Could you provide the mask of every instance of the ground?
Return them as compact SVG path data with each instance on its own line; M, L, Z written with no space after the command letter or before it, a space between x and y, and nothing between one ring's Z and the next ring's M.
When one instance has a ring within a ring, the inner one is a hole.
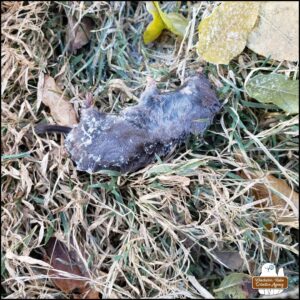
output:
M282 266L289 279L289 296L297 297L298 283L298 235L297 222L285 224L277 221L284 208L272 205L270 192L261 206L252 189L255 183L266 183L264 174L271 174L286 181L292 189L298 190L298 116L288 115L274 105L259 103L245 94L243 84L249 73L260 68L263 73L273 71L293 77L298 77L298 64L272 61L247 49L227 66L207 63L198 56L195 48L199 21L212 10L217 3L206 2L196 3L186 2L179 10L192 22L188 35L182 40L167 31L154 43L147 45L143 43L143 33L151 18L143 2L7 2L1 5L2 112L1 117L2 150L1 294L3 298L68 298L72 296L63 292L50 281L46 268L29 259L43 260L43 248L51 236L69 245L71 241L84 250L83 259L90 273L89 282L104 298L166 297L208 297L209 293L215 296L224 277L235 272L258 276L262 263L273 262L278 268ZM185 144L178 147L168 156L135 173L121 176L115 172L104 172L94 175L78 172L63 147L64 136L38 136L33 131L34 125L40 122L55 123L48 108L38 100L39 79L44 73L54 77L79 112L79 102L87 92L93 92L95 104L101 111L118 113L124 107L134 104L145 87L147 76L152 76L161 90L173 90L199 68L206 74L217 92L222 108L202 139L192 138ZM89 43L72 54L66 51L65 35L67 26L66 13L91 17L96 25ZM233 252L234 261L241 260L242 264L228 268L228 261L216 256L219 251ZM178 2L162 4L164 11L173 11L179 8ZM258 178L243 176L245 170L255 170L262 175ZM122 84L111 84L116 79L122 80ZM124 86L131 90L127 94Z

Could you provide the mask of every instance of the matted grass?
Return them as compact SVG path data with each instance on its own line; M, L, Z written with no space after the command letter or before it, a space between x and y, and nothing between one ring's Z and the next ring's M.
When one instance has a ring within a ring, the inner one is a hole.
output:
M250 191L255 183L267 183L264 176L257 179L240 178L240 171L254 169L284 179L297 191L299 166L298 149L298 116L287 115L273 105L261 104L249 98L242 87L249 73L276 71L294 78L298 77L298 65L286 62L279 63L259 56L247 49L227 66L216 66L201 60L196 53L197 27L201 18L209 13L217 3L204 2L185 5L179 9L191 20L188 32L182 42L167 31L153 45L145 46L142 40L143 31L151 19L143 3L117 2L6 2L1 4L2 111L1 115L2 151L2 184L1 273L3 298L69 298L52 284L44 267L32 263L30 257L41 259L43 246L53 235L68 244L71 239L84 250L91 278L87 279L103 298L165 297L209 297L219 287L223 277L234 272L223 266L213 254L213 250L238 251L244 262L244 267L236 271L258 276L259 266L271 260L279 267L283 267L289 279L289 297L298 295L298 231L290 226L276 223L285 208L268 205L261 209ZM63 147L63 136L37 136L33 131L34 124L41 121L54 123L48 109L38 99L37 94L39 77L46 73L54 77L78 109L80 101L87 91L93 92L95 104L101 111L116 112L137 101L128 97L124 90L113 85L113 79L121 79L137 98L146 85L146 75L152 76L163 91L172 89L201 66L217 91L223 107L202 139L191 138L186 144L176 148L168 157L132 174L121 176L116 172L106 172L90 175L77 171ZM66 12L81 17L90 16L96 24L90 43L71 55L65 50ZM162 4L164 10L178 9L178 2ZM242 153L243 160L237 159L236 152ZM271 224L272 238L266 224ZM264 203L271 203L267 197Z

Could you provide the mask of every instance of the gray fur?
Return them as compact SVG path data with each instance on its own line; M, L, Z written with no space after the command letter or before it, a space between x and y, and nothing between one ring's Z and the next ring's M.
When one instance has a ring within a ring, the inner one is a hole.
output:
M65 145L73 160L76 164L78 170L93 173L101 169L108 169L117 170L123 173L135 171L154 161L155 155L164 156L169 152L173 145L183 142L190 134L203 135L204 131L211 123L215 114L220 110L220 104L207 79L202 75L197 75L187 80L183 86L173 92L160 93L152 83L141 96L139 103L134 106L126 108L118 115L99 112L95 107L83 108L80 123L74 126L66 138Z

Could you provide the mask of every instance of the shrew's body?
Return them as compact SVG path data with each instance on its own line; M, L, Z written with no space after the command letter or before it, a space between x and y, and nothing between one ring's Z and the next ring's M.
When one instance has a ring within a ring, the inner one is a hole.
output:
M102 169L108 169L117 170L123 173L135 171L145 166L153 161L156 154L160 156L166 155L172 146L183 141L191 134L202 135L206 128L210 125L215 114L220 108L220 104L207 79L202 74L192 77L180 88L172 92L160 93L152 80L141 96L138 104L125 109L118 115L99 112L96 108L88 107L82 110L80 123L71 128L62 126L60 131L58 125L38 125L37 132L41 133L51 131L52 126L56 126L52 131L59 131L67 134L65 145L73 160L76 164L78 170L86 171L92 173Z

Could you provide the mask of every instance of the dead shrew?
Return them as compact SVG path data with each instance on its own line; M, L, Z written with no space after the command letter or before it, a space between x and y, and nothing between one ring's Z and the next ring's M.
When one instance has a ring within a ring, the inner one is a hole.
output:
M138 104L124 109L118 114L104 113L89 105L82 109L81 119L79 124L73 126L73 128L56 125L39 124L34 128L39 135L48 132L60 132L66 134L65 146L76 165L78 170L92 173L102 169L118 170L122 173L135 171L154 161L156 154L162 157L166 155L174 145L183 142L190 134L203 135L204 131L212 122L213 118L220 108L220 104L215 93L211 88L209 82L204 75L199 74L188 79L181 87L174 91L162 93L158 90L153 80L149 80L147 87L141 96Z

